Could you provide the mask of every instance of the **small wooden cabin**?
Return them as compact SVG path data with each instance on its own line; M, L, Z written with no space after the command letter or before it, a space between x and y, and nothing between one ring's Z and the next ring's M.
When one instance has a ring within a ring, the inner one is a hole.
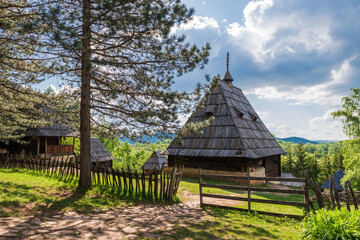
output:
M98 138L92 138L90 139L91 149L91 161L93 165L97 165L103 166L112 167L112 163L115 158L101 142Z
M159 170L164 166L165 167L169 166L168 165L168 160L164 154L162 154L162 151L154 151L150 157L148 159L141 167L144 171Z
M76 133L70 131L68 127L60 123L54 123L50 126L39 127L28 129L24 132L24 138L22 139L26 143L19 143L10 141L8 144L1 143L0 149L4 149L11 154L19 153L23 151L27 154L30 154L36 156L45 156L50 157L54 155L70 155L74 154L74 144ZM62 144L62 140L69 137L72 138L72 144L68 145Z
M227 63L227 71L223 79L213 84L209 92L204 97L204 106L197 107L186 123L204 121L206 118L215 117L208 127L205 127L199 135L194 134L175 138L168 148L168 161L170 167L183 164L186 168L195 170L201 167L202 169L231 172L246 172L249 168L252 172L259 168L265 168L265 175L271 177L279 177L281 174L281 154L286 153L280 146L266 127L243 93L241 89L233 85L233 79L228 69Z
M341 183L342 178L345 176L345 171L341 169L337 171L331 176L334 176L336 181L336 185L338 190L343 191L344 189L344 188ZM320 187L325 190L323 191L328 194L330 193L330 176L327 181Z

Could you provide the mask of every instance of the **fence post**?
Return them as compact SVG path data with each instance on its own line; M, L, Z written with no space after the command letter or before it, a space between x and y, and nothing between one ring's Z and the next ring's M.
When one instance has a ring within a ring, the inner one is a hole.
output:
M350 181L348 179L347 183L348 181L348 187L354 202L355 211L356 210L358 210L358 206L356 197L352 188Z
M200 207L203 207L203 203L202 190L202 176L201 167L199 167L199 184L200 200Z
M350 204L350 193L348 189L348 182L347 180L344 184L345 195L346 201L347 210L350 211L351 211Z
M248 188L248 210L250 213L251 209L251 191L250 176L250 171L248 168L247 172L247 176Z
M305 171L305 187L304 191L305 190L304 199L305 205L306 203L305 211L306 215L309 211L309 186L308 173L309 172Z
M334 176L330 177L332 178L332 182L334 187L334 190L336 202L338 208L340 211L341 207L340 202L338 194L338 186L337 188L336 180Z

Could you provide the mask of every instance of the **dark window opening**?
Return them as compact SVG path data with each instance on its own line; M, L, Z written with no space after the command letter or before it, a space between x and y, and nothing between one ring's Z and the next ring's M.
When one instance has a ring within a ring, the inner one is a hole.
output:
M253 121L256 121L257 119L257 117L250 113L249 113Z
M240 111L236 109L235 110L235 111L240 118L242 118L244 114Z

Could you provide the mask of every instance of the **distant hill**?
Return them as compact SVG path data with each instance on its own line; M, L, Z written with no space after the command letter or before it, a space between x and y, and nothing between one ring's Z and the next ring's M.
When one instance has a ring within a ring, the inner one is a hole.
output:
M314 141L299 137L290 137L286 138L277 138L278 140L282 140L282 141L295 143L297 144L301 142L303 144L309 143L312 144L317 144L322 143L319 141ZM324 142L325 142L325 140L321 141Z

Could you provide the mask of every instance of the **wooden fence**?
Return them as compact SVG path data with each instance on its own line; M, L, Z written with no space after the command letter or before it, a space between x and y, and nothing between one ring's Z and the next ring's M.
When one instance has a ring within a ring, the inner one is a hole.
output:
M122 169L120 170L102 166L93 166L91 170L92 180L92 185L102 185L115 187L126 193L145 196L146 195L156 200L161 199L172 200L178 190L184 167L182 166L176 166L171 170L163 167L161 170L156 170L148 172L143 172L131 171L129 167L126 170ZM78 157L73 155L69 156L58 156L50 158L15 155L8 155L2 154L0 157L0 167L7 168L19 168L32 170L40 172L50 176L56 176L65 181L71 181L77 179L79 175L80 166Z
M260 214L276 216L285 216L295 218L302 218L305 216L299 215L294 215L283 213L279 213L260 211L255 211L251 209L251 203L259 203L272 204L285 205L299 207L304 207L305 213L309 212L311 204L309 197L308 179L307 172L305 178L291 178L269 177L254 177L250 176L250 172L248 170L247 176L214 175L206 174L202 174L200 167L199 172L200 202L201 207L205 206L209 206L240 211L256 212ZM297 182L304 183L304 190L290 189L281 189L267 188L251 186L251 181L272 181ZM305 200L302 202L297 202L277 200L262 199L252 198L251 195L252 192L264 193L268 193L270 192L275 193L298 194L302 195ZM247 209L237 208L204 203L204 197L211 198L226 199L230 200L245 201L247 202ZM230 196L222 195L215 194L203 193L203 187L210 188L226 189L237 190L241 190L247 192L247 197ZM247 185L246 186L232 185L228 185L210 184L203 182L203 178L231 179L235 179L239 180L246 181Z
M322 193L320 188L317 182L310 179L309 183L315 194L311 200L318 203L320 209L325 207L334 209L338 208L340 210L342 206L346 206L347 210L351 212L351 206L354 206L353 210L359 210L358 204L360 204L360 192L354 192L350 181L345 181L344 186L344 190L339 190L334 175L330 179L330 194Z

